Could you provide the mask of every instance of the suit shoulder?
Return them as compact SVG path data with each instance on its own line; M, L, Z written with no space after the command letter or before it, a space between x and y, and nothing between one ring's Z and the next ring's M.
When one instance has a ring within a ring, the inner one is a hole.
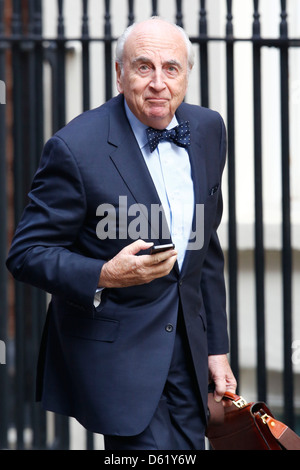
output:
M59 137L63 140L67 142L71 139L73 140L77 138L80 139L84 138L87 141L96 132L100 134L106 130L108 125L106 125L110 111L112 107L117 105L116 98L112 98L112 99L96 108L86 111L73 118L73 119L62 128L54 134Z
M186 103L182 103L182 104L179 109L184 113L194 118L199 119L203 119L211 121L218 121L223 120L219 112L214 110L197 105Z

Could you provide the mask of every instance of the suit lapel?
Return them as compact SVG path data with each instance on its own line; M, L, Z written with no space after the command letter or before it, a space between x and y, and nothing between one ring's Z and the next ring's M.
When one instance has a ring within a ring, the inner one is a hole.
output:
M162 205L150 174L125 113L123 99L122 95L116 98L110 114L110 128L108 140L114 147L110 155L110 157L133 197L140 206L141 210L150 224L151 214L151 206L155 204L158 207ZM156 224L152 224L150 234L152 234L151 238L160 239L160 243L167 243L166 239L161 240L161 234Z

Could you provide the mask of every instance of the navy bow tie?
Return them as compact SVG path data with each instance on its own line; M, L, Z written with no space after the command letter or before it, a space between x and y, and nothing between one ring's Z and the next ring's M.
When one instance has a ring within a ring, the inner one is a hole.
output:
M167 129L161 130L155 129L150 127L146 129L147 136L151 153L155 150L161 140L165 140L172 141L177 145L184 148L190 145L190 135L189 120L181 123L177 126L172 129L168 130Z

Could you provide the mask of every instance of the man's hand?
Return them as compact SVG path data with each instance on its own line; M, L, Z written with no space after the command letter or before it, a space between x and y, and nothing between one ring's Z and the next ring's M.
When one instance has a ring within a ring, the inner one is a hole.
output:
M235 393L237 385L236 380L233 374L226 355L211 355L208 357L209 377L211 381L215 384L214 398L217 402L221 401L225 392L228 391L232 393ZM232 404L224 400L224 406Z
M157 278L163 277L170 273L177 259L177 252L173 249L163 252L150 255L150 254L136 256L136 254L142 250L148 250L154 243L148 243L142 240L138 240L124 248L113 258L102 266L98 287L106 287L110 288L123 287L146 284Z

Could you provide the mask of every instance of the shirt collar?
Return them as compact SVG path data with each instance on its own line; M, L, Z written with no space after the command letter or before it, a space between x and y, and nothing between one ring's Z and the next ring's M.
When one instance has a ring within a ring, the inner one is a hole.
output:
M129 107L126 101L127 100L124 100L125 104L125 109L127 117L134 133L137 141L141 149L148 143L147 138L146 132L145 132L148 127L141 122L132 112ZM170 129L178 125L178 122L176 116L174 115L171 121L167 127L165 128Z

